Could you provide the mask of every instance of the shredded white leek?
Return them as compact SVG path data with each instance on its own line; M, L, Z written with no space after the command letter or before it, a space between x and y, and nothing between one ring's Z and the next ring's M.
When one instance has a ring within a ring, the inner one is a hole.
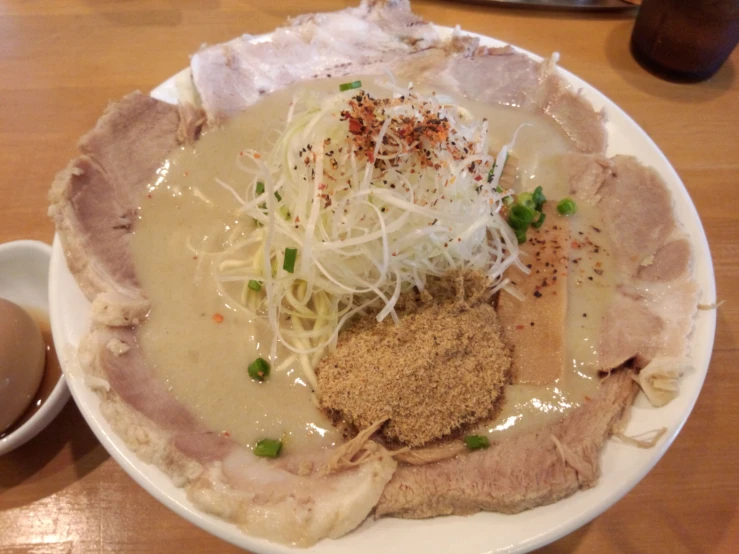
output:
M340 328L355 314L373 306L377 311L377 319L397 318L395 307L401 292L412 286L423 288L427 276L440 276L451 270L474 269L486 273L496 290L511 285L502 275L512 263L527 271L518 260L518 243L511 229L499 214L503 198L513 192L497 188L513 140L496 155L488 151L488 121L471 118L469 112L431 96L388 84L391 91L384 98L374 98L359 89L325 95L303 92L290 103L286 125L270 151L244 150L237 162L244 173L242 183L218 182L239 202L241 212L257 225L246 240L224 253L216 265L219 283L243 282L240 307L254 316L267 318L274 333L272 356L274 360L278 340L297 355L312 387L317 384L313 369L325 347L335 344ZM284 265L287 248L298 250L294 268ZM259 292L248 288L250 280L261 284Z

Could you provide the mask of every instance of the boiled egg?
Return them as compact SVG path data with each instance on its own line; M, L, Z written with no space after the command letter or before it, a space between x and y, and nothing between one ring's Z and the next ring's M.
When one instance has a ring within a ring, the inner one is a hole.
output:
M32 402L38 390L43 375L45 362L45 345L40 330L30 315L22 308L10 301L0 298L0 434L8 428L20 418Z

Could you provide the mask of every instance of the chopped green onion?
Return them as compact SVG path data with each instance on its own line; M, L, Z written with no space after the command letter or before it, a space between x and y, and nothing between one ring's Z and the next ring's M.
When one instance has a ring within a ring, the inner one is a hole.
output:
M262 286L260 282L255 280L249 280L248 284L248 288L252 290L257 292L261 291Z
M546 214L540 212L538 220L531 222L531 226L537 229L538 229L542 226L545 221L546 217Z
M352 82L341 84L339 85L339 89L341 92L349 90L356 89L360 88L362 86L362 82L358 80Z
M248 373L251 378L259 381L263 381L269 376L270 370L270 365L267 361L260 357L253 362L248 366Z
M263 439L258 441L253 449L253 453L257 456L262 457L277 458L281 452L282 444L281 440L267 439Z
M569 198L565 198L560 201L557 205L557 210L561 215L568 216L575 214L577 211L577 206L573 200Z
M284 270L290 273L294 273L295 264L297 256L297 248L286 248L283 266Z
M536 206L535 202L533 198L533 194L529 192L522 192L517 195L516 203L529 209L532 211L536 211Z
M537 186L533 193L532 198L534 202L535 206L535 210L540 212L542 210L543 206L546 201L546 197L543 193L541 186Z
M289 220L291 219L291 215L289 210L287 206L282 205L278 208L278 212L285 220Z
M489 447L490 445L489 439L485 436L473 435L469 435L464 438L464 442L468 449L473 450L484 449Z
M519 244L524 244L527 240L526 230L513 229L516 237Z
M508 222L514 230L518 230L525 231L534 219L534 211L526 206L520 204L516 204L509 209Z
M259 181L256 184L256 194L259 195L263 194L265 191L265 187L263 182ZM282 206L280 209L281 216L282 214L285 219L290 219L290 214L286 207ZM263 213L267 214L267 204L262 202L259 206ZM274 191L274 195L277 201L282 201L282 198L278 191Z

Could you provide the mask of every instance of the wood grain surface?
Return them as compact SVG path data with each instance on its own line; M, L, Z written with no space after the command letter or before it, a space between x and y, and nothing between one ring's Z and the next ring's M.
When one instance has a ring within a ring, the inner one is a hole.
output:
M491 35L543 55L559 50L562 64L614 100L650 134L681 175L700 213L712 250L720 298L727 302L719 311L715 350L706 383L693 413L671 448L651 473L622 500L591 523L541 550L548 553L567 552L739 552L739 375L736 358L739 335L739 221L737 195L739 182L739 52L709 81L695 86L666 83L642 71L627 51L634 14L605 15L492 8L448 2L417 1L414 9L431 21ZM147 91L188 64L188 55L204 43L222 42L245 32L255 34L272 30L289 16L308 11L334 10L354 3L335 0L119 0L0 0L0 242L29 238L50 242L54 232L46 213L46 193L55 173L75 154L76 139L93 125L108 101L135 89ZM137 486L109 456L93 435L72 402L51 425L31 443L0 459L0 553L124 552L165 553L233 552L237 549L209 535L175 515Z

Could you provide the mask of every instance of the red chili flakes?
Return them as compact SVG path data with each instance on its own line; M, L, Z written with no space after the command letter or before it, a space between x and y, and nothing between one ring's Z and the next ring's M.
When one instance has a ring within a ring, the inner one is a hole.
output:
M518 330L522 330L526 327L523 324L519 324L514 327Z
M573 240L571 244L572 248L576 249L580 249L581 248L581 244L579 241Z
M253 157L256 159L260 159L261 157L262 156L258 153L255 153Z
M224 317L222 314L218 313L214 313L212 316L213 323L214 322L218 324L222 323L224 321Z
M197 260L198 258L197 254L196 256L195 254L192 258L193 260Z
M152 194L150 193L149 193L145 196L148 196L146 197L150 199L152 198Z
M230 438L231 436L230 432L226 431L222 431L221 434L222 437L226 438Z
M349 119L349 129L350 133L355 134L355 135L361 133L362 128L362 124L357 120L352 118L353 119Z

